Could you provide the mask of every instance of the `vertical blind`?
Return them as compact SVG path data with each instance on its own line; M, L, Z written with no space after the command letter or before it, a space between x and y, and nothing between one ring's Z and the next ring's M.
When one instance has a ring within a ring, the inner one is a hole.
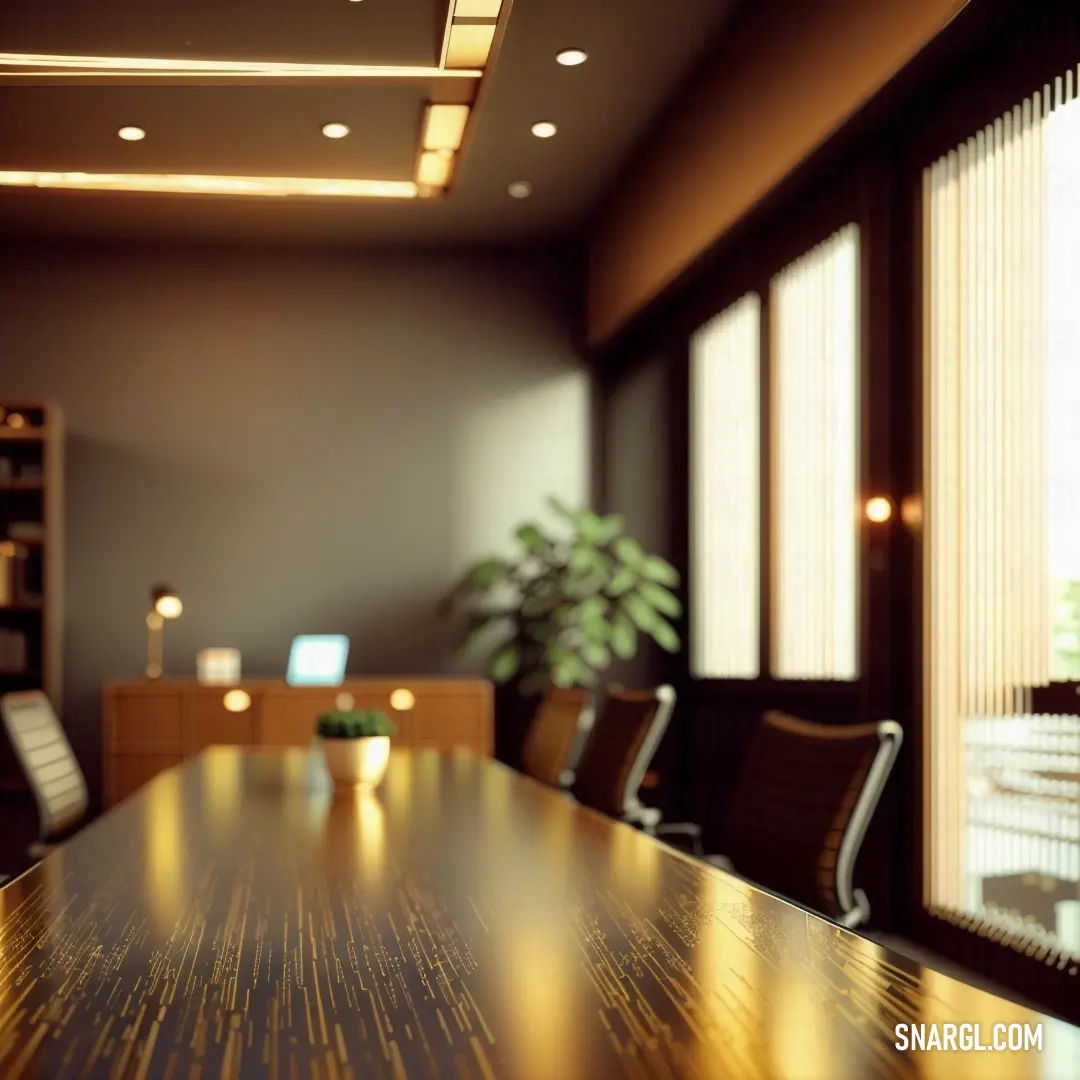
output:
M858 495L859 229L851 224L783 270L771 283L773 436L772 539L774 582L772 673L779 679L854 680L857 676Z
M924 664L926 873L924 903L929 907L987 914L1036 941L1058 941L1076 917L1034 898L1053 896L1060 882L1077 881L1080 861L1080 717L1032 715L1032 689L1049 685L1067 644L1070 597L1080 589L1080 458L1076 452L1076 407L1080 405L1080 342L1074 272L1080 258L1080 124L1070 75L1026 100L925 170L923 179L924 231Z
M759 673L760 570L760 297L750 293L700 328L691 339L691 562L694 596L691 607L692 671L701 678L756 678Z

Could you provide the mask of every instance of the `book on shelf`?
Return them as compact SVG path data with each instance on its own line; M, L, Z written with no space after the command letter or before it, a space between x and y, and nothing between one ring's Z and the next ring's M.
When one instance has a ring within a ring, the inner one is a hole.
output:
M7 538L14 542L32 542L44 539L45 531L43 523L18 521L10 524L7 530Z
M26 549L13 541L0 542L0 608L27 603L26 586Z
M26 672L28 660L27 639L25 632L5 629L0 629L0 674L22 674Z

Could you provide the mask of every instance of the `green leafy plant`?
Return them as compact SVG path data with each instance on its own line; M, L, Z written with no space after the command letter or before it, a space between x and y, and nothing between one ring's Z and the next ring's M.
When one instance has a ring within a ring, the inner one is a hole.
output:
M520 552L516 559L486 558L469 568L443 604L443 611L464 609L469 616L461 651L483 650L493 680L503 683L520 676L524 693L544 689L547 685L592 687L615 656L627 660L635 654L642 633L671 653L681 648L679 637L670 621L682 615L681 602L671 590L679 586L679 574L667 561L645 552L640 543L624 534L624 519L617 515L600 516L586 509L570 509L553 497L548 502L564 526L566 535L559 536L530 521L515 529Z
M382 710L332 710L319 716L316 725L317 734L323 738L335 738L348 739L396 735L397 727Z

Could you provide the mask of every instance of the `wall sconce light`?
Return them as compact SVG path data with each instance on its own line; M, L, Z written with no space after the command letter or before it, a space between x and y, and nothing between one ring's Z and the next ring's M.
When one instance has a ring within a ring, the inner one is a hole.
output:
M875 523L882 523L886 522L891 518L892 512L892 507L889 499L881 496L877 496L867 500L865 508L865 513L868 520Z
M916 529L921 526L923 519L922 499L918 496L912 495L904 498L901 504L901 521L911 529Z
M230 712L237 713L243 712L250 708L251 702L250 696L246 691L239 689L233 689L226 692L223 697L223 704L225 709Z
M148 660L146 668L146 677L153 680L161 677L163 673L163 629L165 620L178 618L182 613L183 606L175 590L167 585L156 585L151 590L151 609L146 618L148 634Z
M404 688L394 689L389 700L391 708L397 711L409 711L415 706L415 697L412 692Z

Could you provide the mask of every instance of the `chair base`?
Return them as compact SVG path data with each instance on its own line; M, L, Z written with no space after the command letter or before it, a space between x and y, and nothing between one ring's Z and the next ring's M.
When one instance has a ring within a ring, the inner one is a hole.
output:
M696 857L704 859L705 855L703 844L703 829L695 823L689 822L676 822L656 826L654 834L659 840L671 836L682 836L687 838Z
M868 922L870 917L870 905L865 891L858 889L853 890L854 907L835 916L829 916L819 912L814 913L822 916L847 929L853 929ZM721 855L709 855L704 860L707 864L726 873L739 877L738 873L729 859ZM771 893L772 891L759 884L751 882L757 888ZM773 893L783 899L788 899L781 894Z

